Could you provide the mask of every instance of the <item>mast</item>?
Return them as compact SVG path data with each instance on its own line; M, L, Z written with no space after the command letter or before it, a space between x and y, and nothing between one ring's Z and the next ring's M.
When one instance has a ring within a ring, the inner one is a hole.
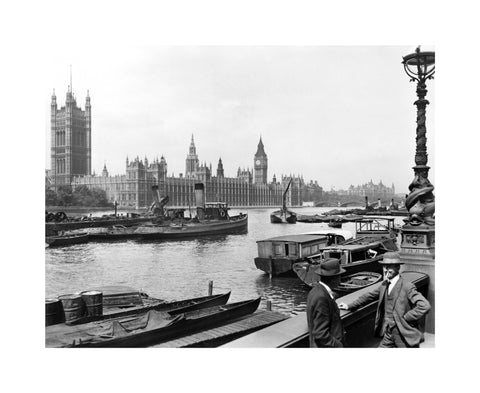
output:
M282 208L283 212L286 212L287 209L286 204L286 196L292 181L292 178L290 178L290 180L285 191L284 190L283 199L283 203Z

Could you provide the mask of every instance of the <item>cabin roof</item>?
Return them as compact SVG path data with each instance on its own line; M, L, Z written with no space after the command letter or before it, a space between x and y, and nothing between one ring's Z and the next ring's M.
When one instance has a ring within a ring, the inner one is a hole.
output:
M382 242L383 241L367 241L365 242L354 242L350 244L346 244L332 245L324 248L322 249L326 251L331 250L342 250L349 251L360 250L378 247Z
M257 241L257 243L262 242L269 242L276 241L285 242L289 242L304 243L318 240L323 239L327 236L323 234L293 234L291 235L286 235L275 237L270 238Z
M305 234L312 235L312 234L319 235L332 235L343 236L345 240L348 240L353 238L352 232L348 230L332 228L327 228L329 229L321 229L314 231L305 233Z

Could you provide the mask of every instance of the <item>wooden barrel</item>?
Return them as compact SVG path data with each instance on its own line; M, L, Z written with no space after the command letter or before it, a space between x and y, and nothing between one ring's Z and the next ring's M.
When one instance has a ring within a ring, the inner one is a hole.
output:
M61 301L57 298L51 298L49 299L45 299L45 318L46 316L45 326L48 326L64 322L64 314L62 305Z
M83 317L84 316L85 308L84 302L82 298L81 294L69 294L65 295L59 296L59 300L61 301L63 307L65 318L65 323L73 322Z
M82 298L86 306L86 316L103 316L103 293L100 291L92 290L90 291L86 291L81 293Z

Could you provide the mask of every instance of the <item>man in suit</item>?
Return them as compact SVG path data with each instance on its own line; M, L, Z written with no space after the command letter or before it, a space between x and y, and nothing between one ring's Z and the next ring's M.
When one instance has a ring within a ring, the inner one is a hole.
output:
M345 310L358 308L368 304L375 300L379 299L375 322L375 336L383 337L379 347L386 348L400 347L405 348L418 347L423 340L423 333L419 330L418 325L419 320L430 310L430 303L418 292L413 284L404 280L399 273L402 262L398 253L392 252L388 252L384 254L383 261L379 261L383 266L385 280L382 284L372 291L363 295L350 304L339 303L339 308Z
M344 347L344 331L340 317L340 312L336 303L332 289L336 287L340 281L340 276L345 270L340 268L340 262L338 259L330 258L325 260L315 272L320 275L320 282L314 285L307 298L307 318L309 330L310 347Z

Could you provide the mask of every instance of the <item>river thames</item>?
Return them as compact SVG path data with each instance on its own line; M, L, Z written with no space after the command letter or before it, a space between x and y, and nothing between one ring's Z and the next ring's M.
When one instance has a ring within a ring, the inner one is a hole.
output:
M213 281L213 294L231 291L230 302L262 297L260 308L265 308L267 300L272 301L272 310L292 315L305 310L306 299L309 289L296 277L270 277L255 267L254 259L257 255L257 240L280 235L302 233L329 228L325 223L270 224L269 214L278 208L265 208L263 209L232 209L229 215L234 215L241 211L249 216L248 230L246 234L218 236L199 239L172 241L138 242L133 240L118 242L94 242L66 247L45 248L45 296L49 297L111 285L124 285L142 290L152 296L167 300L174 300L207 295L209 281ZM306 207L291 209L300 214L319 214L334 209L330 207ZM344 223L342 228L351 231L354 235L354 223ZM395 224L403 224L402 217L396 217Z

